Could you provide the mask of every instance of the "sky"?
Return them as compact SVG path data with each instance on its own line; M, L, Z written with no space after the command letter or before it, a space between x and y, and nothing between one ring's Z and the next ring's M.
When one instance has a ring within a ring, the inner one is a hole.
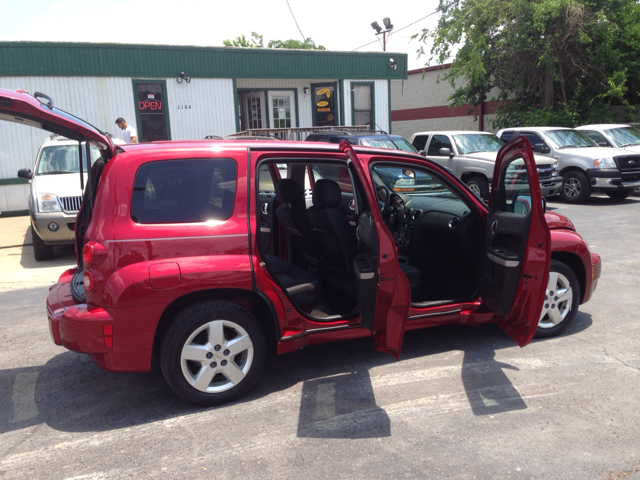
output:
M264 36L264 44L273 39L280 40L310 38L328 50L349 51L382 51L382 43L370 25L375 20L383 27L383 17L389 17L395 30L387 39L387 52L407 53L409 70L421 68L429 61L426 55L416 59L416 51L420 46L417 40L411 40L411 36L427 28L434 28L438 19L437 8L438 0L414 1L351 0L314 2L305 0L285 0L248 0L242 1L194 0L0 0L0 10L3 20L0 24L0 41L49 41L221 46L224 39L233 39L242 34L248 37L254 31Z

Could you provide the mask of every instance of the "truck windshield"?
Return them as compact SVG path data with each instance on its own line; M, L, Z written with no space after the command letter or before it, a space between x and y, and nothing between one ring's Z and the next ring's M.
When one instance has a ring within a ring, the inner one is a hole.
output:
M478 134L460 134L458 135L453 135L458 151L462 154L469 154L479 152L497 152L504 144L504 142L494 135Z
M49 175L71 173L79 173L78 150L78 145L54 145L45 147L41 151L37 168L36 175ZM101 156L99 149L92 145L91 148L91 163ZM86 162L84 144L83 142L83 167L86 174Z
M623 147L635 145L640 145L640 131L632 127L622 127L606 130L604 132L612 137L614 141L619 147Z
M558 149L565 148L574 148L597 147L596 143L584 134L576 130L566 129L561 130L551 130L544 132L549 141Z
M388 137L380 137L376 138L362 138L360 141L361 145L380 148L397 149L405 151L412 153L418 153L416 149L405 139L401 137L395 138L397 137L386 138Z

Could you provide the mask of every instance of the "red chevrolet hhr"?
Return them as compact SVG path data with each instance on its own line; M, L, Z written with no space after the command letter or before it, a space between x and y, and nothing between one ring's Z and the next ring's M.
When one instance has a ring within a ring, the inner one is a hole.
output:
M56 108L48 96L0 89L0 119L41 128L99 148L102 156L91 165L81 165L86 185L82 208L76 220L77 267L63 273L47 298L49 328L55 344L89 355L98 366L113 372L146 372L157 361L171 389L187 400L209 405L231 401L248 390L259 377L268 352L287 353L311 344L371 336L375 347L399 358L405 330L452 323L475 325L494 321L521 347L534 337L561 333L575 317L579 304L590 300L600 274L600 261L565 216L546 213L530 145L522 136L503 146L496 162L489 208L448 170L417 155L399 151L305 142L182 141L114 146L106 133Z

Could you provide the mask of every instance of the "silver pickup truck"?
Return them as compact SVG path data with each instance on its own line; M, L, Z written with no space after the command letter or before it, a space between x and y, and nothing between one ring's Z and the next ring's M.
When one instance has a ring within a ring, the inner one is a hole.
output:
M413 134L410 140L412 144L418 151L429 159L449 168L478 196L485 200L489 198L489 189L497 153L505 143L494 135L487 132L461 131L433 131L431 132L420 132ZM557 195L560 191L562 179L559 175L557 161L541 156L534 156L537 167L542 197Z
M547 156L558 161L560 171L563 181L560 194L563 200L570 203L582 203L588 200L592 192L601 192L613 199L621 200L633 194L635 189L640 187L640 154L632 151L615 148L606 148L599 145L581 131L562 127L519 127L500 130L496 135L506 142L518 135L522 135L528 139L534 151Z

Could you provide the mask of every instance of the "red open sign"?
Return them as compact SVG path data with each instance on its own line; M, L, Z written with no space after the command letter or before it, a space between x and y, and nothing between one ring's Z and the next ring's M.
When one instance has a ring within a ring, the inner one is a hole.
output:
M140 101L139 104L139 109L142 110L162 110L162 102L158 101Z

